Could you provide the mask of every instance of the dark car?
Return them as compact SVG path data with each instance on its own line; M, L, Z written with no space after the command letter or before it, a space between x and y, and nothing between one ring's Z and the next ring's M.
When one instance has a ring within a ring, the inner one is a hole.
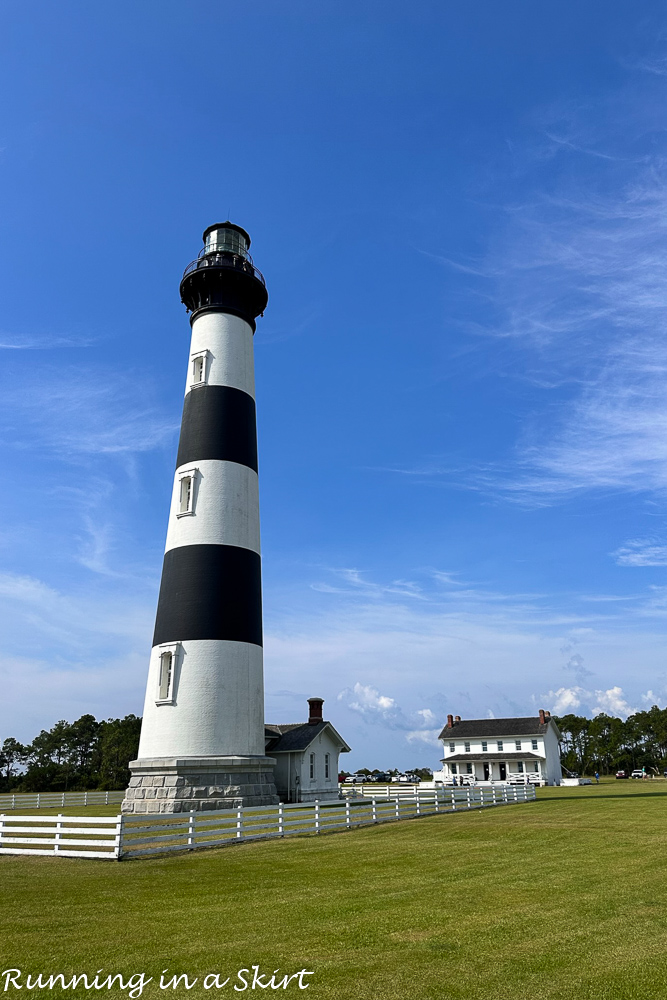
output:
M615 775L616 779L625 779L629 778L629 775L627 771L623 770L618 770Z

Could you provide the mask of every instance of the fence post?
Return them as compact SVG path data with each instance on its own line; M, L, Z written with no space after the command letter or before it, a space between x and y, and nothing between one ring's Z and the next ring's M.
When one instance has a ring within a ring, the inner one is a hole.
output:
M470 786L468 786L467 789L466 793L467 803L467 808L470 809L471 805Z
M438 791L437 787L434 791L434 806L436 815L439 811L439 802Z
M84 806L87 806L88 804L88 793L86 790L84 793Z
M109 800L108 795L109 797L109 793L110 792L106 791L105 796L105 805L108 805Z
M243 807L239 806L237 809L236 836L237 839L242 839L243 835Z
M124 831L124 823L125 819L123 815L119 814L116 818L117 821L115 831L115 838L114 855L116 860L120 860L122 856L122 851Z
M56 828L54 849L54 853L58 853L60 845L61 838L62 822L62 814L58 814L56 822Z
M372 819L373 823L377 823L377 819L376 800L374 796L372 799Z
M5 817L6 819L5 814L0 814L0 847L2 846L3 838L4 825Z
M188 837L187 842L189 847L194 844L194 839L196 818L194 810L190 810L188 820Z
M456 795L455 790L453 787L451 795L452 803L452 810L456 812Z
M396 819L400 821L400 802L398 796L395 799Z
M12 803L11 807L14 811L15 807L15 794L12 794Z
M65 792L63 792L62 795L61 807L65 807Z
M39 809L40 807L40 794L38 791L37 796L37 804L36 808Z
M496 792L495 785L493 785L492 788L492 803L495 807L496 803Z
M284 822L283 824L284 817L283 808L283 804L281 801L278 806L278 836L283 837L284 835Z
M517 786L514 786L514 799L515 803L518 802L518 791Z
M315 800L314 809L314 823L315 831L318 835L320 832L320 809L319 800Z
M345 802L346 812L346 828L351 828L350 807L350 802L349 797L346 796Z

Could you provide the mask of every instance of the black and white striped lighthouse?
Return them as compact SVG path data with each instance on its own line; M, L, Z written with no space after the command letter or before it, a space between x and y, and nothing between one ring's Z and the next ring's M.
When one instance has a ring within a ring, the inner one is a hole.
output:
M256 318L263 312L268 300L264 279L249 256L250 236L239 226L227 222L211 226L204 232L204 249L185 271L180 287L181 299L190 313L192 333L184 405L138 758L131 765L132 777L123 806L125 812L172 812L276 803L272 758L265 757L260 540L253 345Z

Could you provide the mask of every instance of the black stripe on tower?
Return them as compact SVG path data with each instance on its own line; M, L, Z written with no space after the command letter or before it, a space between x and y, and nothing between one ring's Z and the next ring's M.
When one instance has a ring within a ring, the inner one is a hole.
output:
M257 446L255 402L247 392L232 387L219 385L207 385L191 389L185 396L177 460L177 468L189 463L209 459L227 460L245 465L257 472Z
M215 544L199 544L173 548L165 553L153 644L202 639L238 641L262 645L261 561L259 554L241 547Z

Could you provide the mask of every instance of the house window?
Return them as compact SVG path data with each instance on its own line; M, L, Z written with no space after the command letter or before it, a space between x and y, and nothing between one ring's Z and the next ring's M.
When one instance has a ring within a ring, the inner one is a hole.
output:
M467 774L471 774L473 773L472 768L472 763L467 763L466 766L466 772Z
M177 517L180 517L194 514L196 470L190 469L179 474L178 499L178 506Z
M533 771L537 773L539 773L539 761L538 763L537 761L533 763Z
M452 753L456 752L455 751L455 744L454 742L450 742L449 745L449 751Z
M498 751L503 751L503 742L504 741L500 740L498 741L497 742L497 747Z
M533 739L532 742L532 749L534 750L538 750L538 743L537 739Z
M330 779L330 754L326 752L324 759L324 765L325 779L328 780Z
M310 780L314 780L315 776L315 754L311 753L309 756L309 774Z
M482 750L483 752L487 752L488 750L488 745L487 741L482 741Z
M524 765L523 761L518 761L517 764L517 769L519 773L523 773L524 771Z
M451 766L451 771L453 775L456 775L457 773L457 765L454 763L452 763Z
M464 745L464 749L466 753L470 752L471 748L471 746L470 742L465 742Z
M517 741L519 740L515 741L515 749L518 751L522 750L521 749L521 741Z
M173 704L174 700L175 680L176 669L179 646L177 642L160 647L159 655L156 700L157 704L169 703Z
M204 351L192 357L192 386L206 384L208 351Z

